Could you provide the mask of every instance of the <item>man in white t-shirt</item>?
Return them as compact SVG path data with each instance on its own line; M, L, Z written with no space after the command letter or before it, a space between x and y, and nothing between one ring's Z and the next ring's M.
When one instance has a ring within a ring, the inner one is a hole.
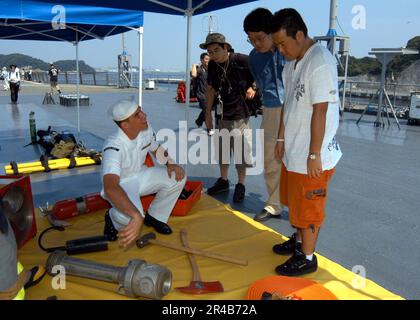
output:
M339 123L339 103L337 65L330 52L308 36L307 28L300 14L294 9L284 9L275 13L272 22L272 36L274 44L287 60L283 73L283 80L285 91L285 103L280 125L275 153L278 158L283 160L281 176L280 197L282 204L288 206L290 223L298 230L287 242L273 246L273 252L282 255L293 254L291 258L276 268L276 272L281 275L295 276L317 271L317 259L314 253L319 231L324 219L328 183L334 173L334 169L342 155L340 148L335 137Z
M113 105L109 111L112 118L118 126L118 131L107 139L104 144L102 164L102 173L103 187L101 194L104 198L110 201L113 206L105 216L105 227L104 232L110 240L116 240L118 234L119 241L124 247L136 240L139 235L143 222L148 226L152 226L158 232L164 234L172 233L171 228L166 224L179 196L183 189L186 179L184 170L168 157L167 151L156 142L153 130L149 124L146 115L135 101L123 100ZM145 214L140 199L142 195L156 194L156 196ZM153 167L146 167L145 162L148 152L153 153L160 164Z
M20 90L20 81L21 81L19 68L14 64L10 64L10 71L8 72L7 79L10 89L11 96L11 100L12 104L13 104L17 103L19 90Z

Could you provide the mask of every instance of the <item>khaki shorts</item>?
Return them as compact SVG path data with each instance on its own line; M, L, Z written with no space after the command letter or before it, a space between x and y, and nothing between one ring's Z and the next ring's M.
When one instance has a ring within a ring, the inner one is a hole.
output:
M325 216L325 208L327 197L328 184L334 173L335 169L324 171L319 179L310 179L308 175L293 172L289 172L283 164L281 169L280 190L280 202L289 208L289 219L292 226L301 229L307 229L313 226L315 227L319 227L323 224Z
M252 130L249 124L249 118L236 120L225 120L217 119L217 128L219 131L215 133L214 137L215 139L215 158L218 163L221 164L229 165L230 163L232 152L235 165L238 166L253 167L254 163L252 155Z

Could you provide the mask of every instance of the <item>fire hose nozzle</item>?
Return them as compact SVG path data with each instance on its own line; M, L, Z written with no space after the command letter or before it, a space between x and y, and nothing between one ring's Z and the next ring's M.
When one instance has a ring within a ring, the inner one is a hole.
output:
M157 264L150 264L143 260L134 259L129 261L127 267L120 267L99 263L94 261L76 258L67 256L63 251L57 251L50 254L47 261L46 269L50 275L57 275L52 273L53 267L59 265L65 268L66 274L81 277L115 283L119 283L118 293L133 297L142 297L152 299L159 299L168 294L172 286L172 272L167 268Z

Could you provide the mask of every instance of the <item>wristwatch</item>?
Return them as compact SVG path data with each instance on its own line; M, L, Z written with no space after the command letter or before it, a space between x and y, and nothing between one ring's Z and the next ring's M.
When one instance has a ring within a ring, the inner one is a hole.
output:
M317 160L319 158L319 154L317 153L309 153L308 159L309 158L311 160Z

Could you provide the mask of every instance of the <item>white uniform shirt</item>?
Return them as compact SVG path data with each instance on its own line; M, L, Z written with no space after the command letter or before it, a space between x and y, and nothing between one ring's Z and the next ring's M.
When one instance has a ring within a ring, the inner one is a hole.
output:
M15 68L15 70L14 72L10 71L8 73L7 80L12 83L16 83L21 81L20 76L19 68Z
M148 151L156 151L160 144L156 142L154 131L149 124L148 129L140 132L134 140L130 140L120 127L117 132L109 137L105 142L103 150L102 169L102 177L107 174L114 174L119 176L121 180L129 177L140 172L145 166L144 164Z
M339 100L337 66L333 57L327 49L319 44L314 44L305 54L296 66L296 60L287 62L283 71L283 81L285 89L285 100L283 120L285 127L285 150L283 161L288 171L304 174L307 174L307 161L310 149L311 133L311 121L314 104L329 102L326 118L325 134L321 149L322 170L329 170L335 167L342 155L340 148L335 138L339 123Z

